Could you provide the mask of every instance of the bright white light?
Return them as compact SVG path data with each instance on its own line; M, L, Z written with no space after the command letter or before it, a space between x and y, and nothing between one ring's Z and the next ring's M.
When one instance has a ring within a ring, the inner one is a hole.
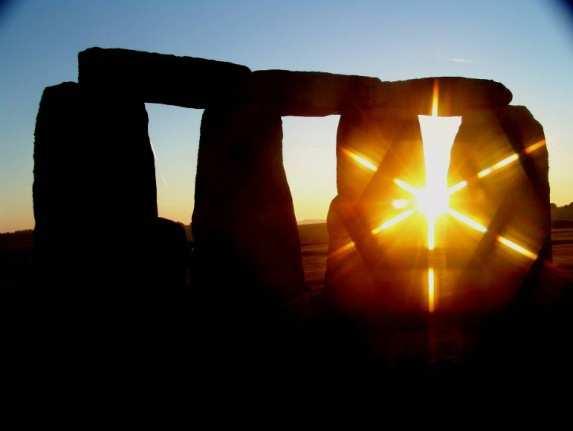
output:
M418 205L431 224L442 214L448 211L449 204L449 196L447 180L447 176L450 160L450 154L456 135L461 124L461 117L443 117L418 115L420 125L423 145L426 175L426 183L418 198Z

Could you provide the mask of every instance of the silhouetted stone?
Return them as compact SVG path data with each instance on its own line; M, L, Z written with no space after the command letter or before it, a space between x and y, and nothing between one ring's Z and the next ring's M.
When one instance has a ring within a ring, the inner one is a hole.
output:
M154 162L153 154L147 131L148 117L143 103L119 96L112 97L102 92L96 94L82 89L75 83L65 83L45 89L40 105L35 132L34 167L35 261L40 283L53 287L142 288L151 280L157 280L158 266L173 267L176 261L168 263L162 260L168 255L179 254L174 249L181 249L181 243L174 231L163 238L159 238L167 228L164 222L158 227ZM150 244L162 245L170 242L174 248L171 252L160 246L161 254L150 248Z
M238 301L251 308L265 301L283 305L296 298L302 293L304 283L298 233L291 197L282 162L282 132L280 115L263 107L252 105L210 108L205 111L202 119L192 228L202 286L210 288L220 301Z
M135 276L141 279L142 284L157 289L178 289L188 285L189 250L184 225L164 218L157 218L145 226L140 233L141 237L141 248L138 253L139 259L138 265L141 275Z
M439 115L445 116L452 115L459 115L481 109L500 107L508 105L512 99L512 94L503 84L490 80L455 77L438 77L388 82L383 82L376 95L374 103L377 109L385 108L396 111L403 111L415 115L431 114L433 87L435 79L439 81Z
M324 116L344 112L359 106L370 107L374 104L374 95L382 83L378 78L350 75L333 74L321 72L306 72L279 70L254 71L251 80L251 86L246 90L251 101L258 104L269 107L282 115L313 116Z
M99 88L110 93L130 94L143 102L161 103L196 108L205 108L216 103L256 103L282 115L319 116L338 114L355 109L387 108L417 114L430 112L433 79L429 78L395 82L381 81L377 78L364 76L281 70L264 70L251 73L247 67L226 62L121 49L90 48L79 53L79 82L85 88ZM439 78L441 99L440 110L441 115L456 115L472 109L507 105L512 100L511 92L501 84L494 81L451 77Z
M379 110L358 111L341 116L337 140L337 175L338 195L331 205L328 218L330 244L325 292L342 309L366 317L427 307L426 274L428 265L436 266L435 276L439 287L438 306L441 313L484 312L506 306L522 297L527 287L536 286L539 295L539 274L550 254L550 214L547 154L542 128L525 108L508 106L482 110L479 103L475 111L466 111L452 151L449 181L451 185L466 179L470 185L451 196L450 206L488 228L486 234L452 218L437 231L438 251L429 254L426 249L425 221L421 215L413 215L393 228L373 233L373 229L404 210L391 208L392 199L414 199L392 182L396 178L404 179L417 188L425 183L422 149L417 118L401 111ZM370 161L365 167L353 154ZM516 251L507 240L525 248Z
M452 151L450 178L453 184L465 179L470 184L452 197L452 205L487 226L488 232L481 235L459 224L453 224L448 235L458 239L460 247L449 250L448 260L453 261L451 254L455 255L456 266L450 269L461 279L450 289L458 289L461 284L466 297L458 297L444 289L444 293L455 301L464 301L456 307L488 306L511 303L524 294L529 296L529 301L541 293L542 287L539 282L539 272L551 256L551 228L548 171L548 155L542 126L536 121L526 108L518 106L509 106L490 111L481 111L465 115ZM534 260L499 243L500 235L520 245L538 258ZM498 166L500 161L505 161L506 165ZM529 291L534 286L537 292ZM490 173L486 169L494 167Z
M390 314L409 313L425 309L424 297L420 293L420 281L423 277L422 261L425 241L425 235L418 217L413 216L394 229L375 234L373 230L403 210L397 210L391 205L394 199L408 197L394 182L394 178L402 178L417 188L424 185L424 160L417 117L403 112L393 112L382 110L368 110L348 113L341 116L337 136L337 183L338 195L331 204L327 220L329 235L329 254L327 265L325 294L335 307L359 318L378 320L388 318ZM367 161L365 166L357 158Z
M251 74L247 67L231 63L190 57L183 57L123 49L90 48L79 53L79 81L83 88L100 88L110 93L130 94L140 101L203 109L217 101L229 101L237 98L237 92L243 81Z
M386 109L394 112L402 111L401 115L414 115L430 113L434 78L429 78L401 81L381 81L377 78L362 76L334 74L319 72L306 72L279 70L253 71L249 87L245 87L246 97L255 103L271 107L282 115L319 116L346 113L356 110ZM511 102L512 94L505 86L494 81L486 80L445 77L440 79L440 115L455 115L478 108L503 106Z

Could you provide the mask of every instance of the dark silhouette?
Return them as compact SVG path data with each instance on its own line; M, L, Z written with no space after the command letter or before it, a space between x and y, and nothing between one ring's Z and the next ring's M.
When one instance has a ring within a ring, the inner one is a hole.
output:
M522 290L527 292L528 306L536 302L529 286L538 286L551 251L546 148L531 157L521 154L528 146L543 138L542 128L524 108L508 106L513 95L502 85L493 81L447 77L388 82L369 77L275 70L251 72L247 67L223 62L118 49L91 48L79 54L79 83L65 83L45 89L37 119L34 156L34 251L36 288L47 291L66 287L65 295L49 294L51 303L75 304L63 313L92 336L96 328L105 329L115 349L149 353L143 345L157 346L151 357L175 358L180 368L192 360L195 368L242 373L247 369L306 369L312 359L326 375L345 366L371 379L400 371L397 376L447 375L451 364L443 360L441 342L451 336L453 325L429 318L412 288L412 254L418 251L421 241L409 237L398 243L411 248L399 255L388 253L395 244L380 244L371 233L376 204L388 200L391 183L407 166L419 172L423 163L417 114L430 114L434 81L440 81L440 115L464 115L464 124L452 151L453 165L464 167L461 159L489 153L497 157L503 145L519 154L520 175L503 190L483 189L474 196L485 197L497 214L471 265L483 274L503 265L504 276L498 281L516 289L503 302L521 301ZM316 296L305 288L299 236L282 160L282 115L321 116L340 113L337 177L338 193L329 213L330 251L326 289ZM157 215L154 161L147 130L146 101L203 109L192 228L193 248L188 246L183 227ZM535 240L527 245L540 255L533 265L524 269L491 254L491 237L504 229L516 210ZM382 162L376 174L368 176L342 154L350 148ZM476 371L471 358L482 358L464 345L455 351L457 363ZM350 239L358 252L340 257L333 254ZM494 341L481 351L490 354L503 342ZM121 331L133 324L138 330L128 336ZM464 342L475 333L461 331ZM502 325L512 337L517 329ZM83 305L83 314L76 310L77 300ZM519 277L512 276L514 267L519 268ZM129 347L121 343L129 337ZM490 334L480 326L479 333Z

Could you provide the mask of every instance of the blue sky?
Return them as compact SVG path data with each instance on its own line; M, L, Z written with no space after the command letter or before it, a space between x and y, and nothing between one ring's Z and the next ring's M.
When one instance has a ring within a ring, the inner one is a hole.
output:
M507 85L514 92L514 103L526 105L545 127L550 152L552 201L562 204L573 201L573 110L570 104L573 99L573 26L557 3L549 0L445 1L222 1L45 1L26 0L12 2L0 15L0 232L32 227L32 157L34 121L43 87L77 78L77 52L91 46L120 47L232 61L257 69L279 68L373 75L386 81L436 75L454 75L495 79ZM284 157L298 219L323 218L329 201L335 192L334 149L337 117L317 118L286 117L284 121ZM166 217L189 222L193 204L193 187L201 111L149 104L150 132L157 155L160 212Z

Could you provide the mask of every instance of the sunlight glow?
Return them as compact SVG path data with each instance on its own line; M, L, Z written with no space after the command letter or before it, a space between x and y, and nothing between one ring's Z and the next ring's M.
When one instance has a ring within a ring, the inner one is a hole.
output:
M500 243L522 255L534 261L537 257L537 255L524 247L502 236L498 236L497 239Z
M419 115L419 120L423 145L426 176L425 186L418 199L421 211L425 214L429 223L434 223L439 216L447 211L449 204L449 196L447 182L447 177L450 160L450 151L461 122L461 117L443 117L425 116Z
M439 89L438 82L436 79L433 86L432 116L418 115L423 143L426 179L424 188L418 188L399 178L393 180L394 184L414 197L414 202L408 199L394 199L391 205L396 209L403 209L412 205L412 208L405 210L385 221L370 231L375 235L398 224L418 211L425 216L427 227L427 248L432 254L436 247L436 221L442 214L447 214L471 229L484 234L488 231L488 227L449 206L449 196L469 186L469 180L462 180L448 188L447 177L450 161L450 152L461 123L461 117L438 117L438 103ZM433 313L436 307L437 294L436 283L437 285L436 270L432 264L427 267L427 280L428 312ZM476 178L481 179L519 160L519 153L514 153L477 173ZM524 247L498 234L496 241L519 254L533 260L537 258L536 254ZM377 172L378 166L367 157L343 148L344 153L362 167L373 172ZM542 139L522 150L524 154L530 154L546 145ZM336 254L353 249L355 245L352 241L334 252Z
M457 220L463 223L469 227L481 233L487 232L487 228L483 225L467 216L457 211L451 208L447 212Z
M491 166L485 169L484 169L477 174L478 178L482 178L487 176L496 171L516 161L519 157L517 153L514 153Z
M435 310L436 290L436 286L435 273L434 268L430 266L427 273L427 284L428 302L428 311L432 314Z
M532 260L536 260L537 256L536 254L524 247L512 241L505 237L499 235L495 238L498 242L512 250ZM457 220L465 224L475 230L481 233L485 233L488 229L483 225L476 221L451 208L448 212L451 215Z
M483 178L511 164L519 159L519 156L516 152L498 162L482 170L477 174L477 178ZM523 153L528 155L544 147L546 144L545 140L541 140L527 147L526 147ZM451 195L465 188L468 184L468 180L463 180L459 182L448 188L449 195Z
M403 209L407 207L410 203L411 202L407 199L396 199L392 201L392 204L393 208L398 209Z
M376 172L378 168L376 164L363 155L344 148L342 148L343 153L349 157L362 167L372 172Z
M377 235L383 230L385 230L395 225L409 217L416 212L413 208L408 210L404 211L384 222L377 227L371 230L372 234Z
M436 78L433 82L432 103L432 111L431 113L432 117L437 117L438 115L439 93L439 83L437 79Z
M353 241L349 241L349 242L339 248L330 254L330 257L337 257L346 253L354 249L355 248L355 244Z
M396 177L393 181L396 185L405 191L417 198L420 193L420 190L411 185L407 182L401 179L397 178Z
M543 147L546 145L546 141L545 140L541 140L531 145L526 148L524 152L527 154L530 154Z

